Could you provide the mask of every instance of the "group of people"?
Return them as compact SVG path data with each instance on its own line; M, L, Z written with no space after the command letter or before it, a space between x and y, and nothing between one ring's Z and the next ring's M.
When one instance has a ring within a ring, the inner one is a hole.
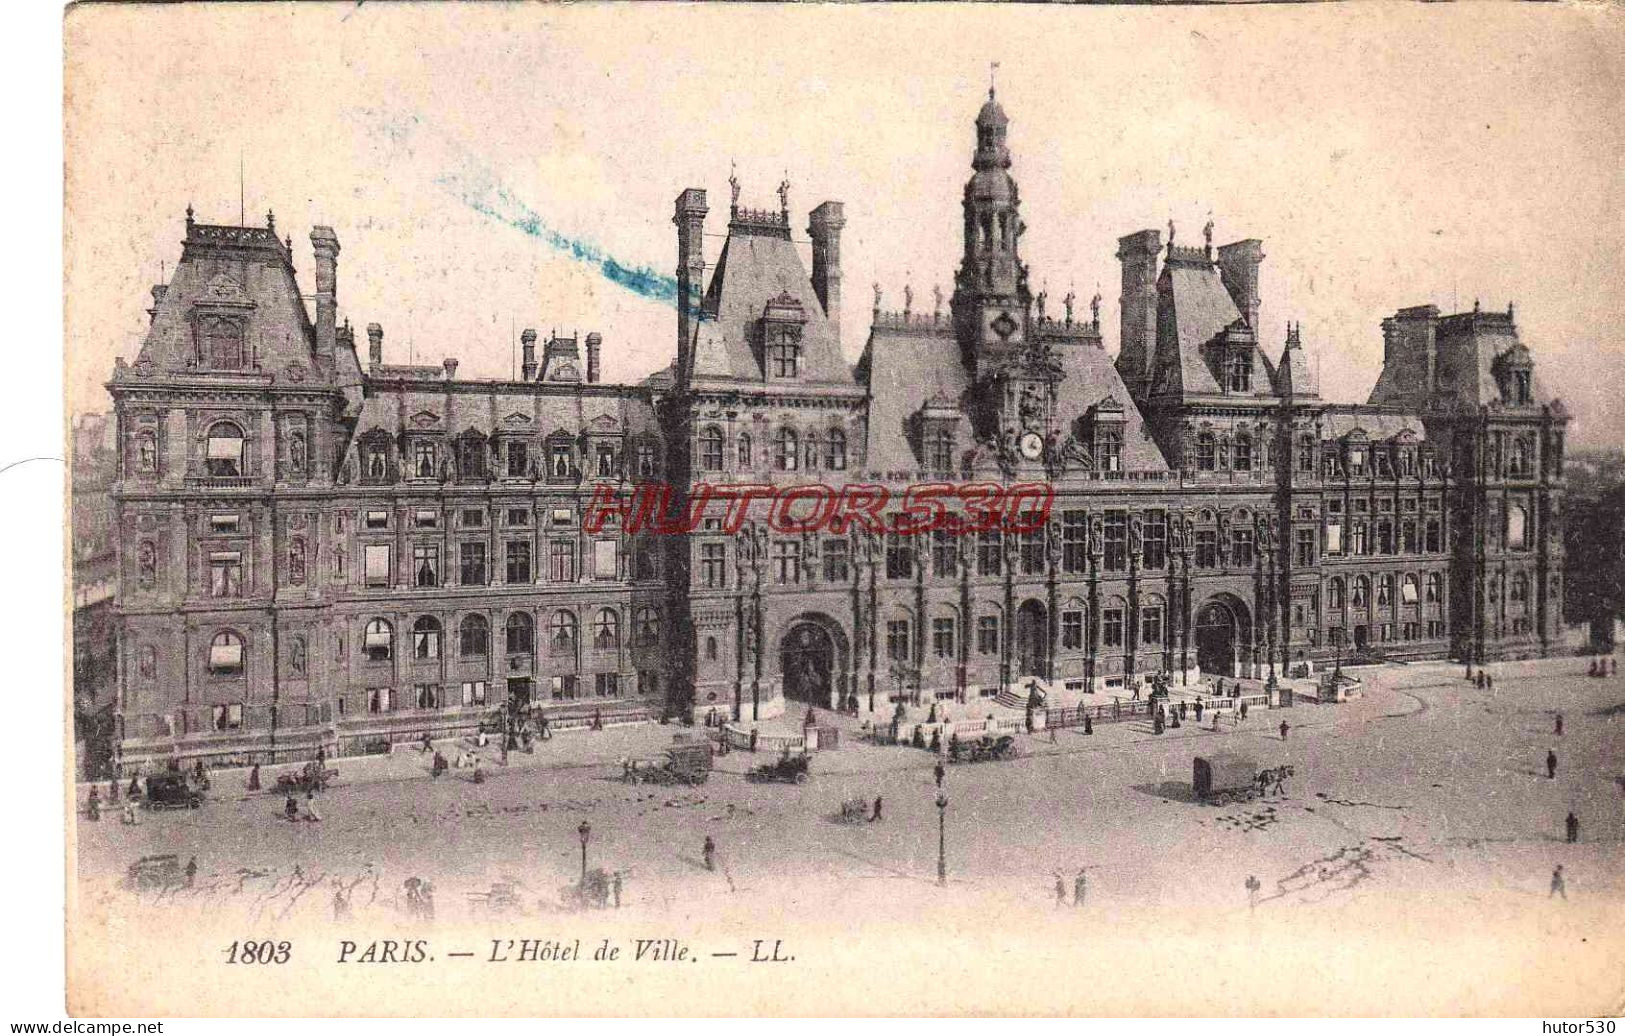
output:
M1598 658L1593 658L1588 669L1588 677L1607 677L1617 674L1617 660L1610 657L1606 659Z
M1071 905L1075 907L1082 907L1085 902L1087 891L1087 879L1085 870L1080 868L1072 882L1072 896ZM1054 890L1056 908L1067 905L1067 887L1063 876L1058 871L1055 875Z

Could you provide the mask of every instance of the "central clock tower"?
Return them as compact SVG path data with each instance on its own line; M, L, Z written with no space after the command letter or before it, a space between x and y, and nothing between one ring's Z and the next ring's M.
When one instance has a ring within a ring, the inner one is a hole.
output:
M965 186L963 202L963 253L951 306L964 361L976 384L972 418L979 438L994 445L1008 470L1041 466L1052 452L1055 387L1061 372L1037 338L1027 271L1019 256L1019 240L1025 229L1020 217L1018 187L1010 174L1011 158L1007 143L1008 119L990 87L987 100L977 115L973 175Z

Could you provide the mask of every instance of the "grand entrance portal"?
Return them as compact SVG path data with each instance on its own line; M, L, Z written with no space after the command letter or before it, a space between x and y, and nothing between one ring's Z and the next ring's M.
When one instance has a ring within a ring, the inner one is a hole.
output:
M835 703L834 695L841 675L840 659L836 644L827 627L814 621L800 621L791 625L780 645L780 669L783 680L783 692L786 698L831 708Z
M1246 662L1250 653L1250 624L1245 605L1228 594L1205 603L1197 613L1194 631L1198 666L1204 674L1229 677L1241 675L1238 663Z
M1047 613L1045 607L1037 601L1029 600L1022 604L1017 612L1015 648L1016 676L1045 676L1047 672L1049 637Z

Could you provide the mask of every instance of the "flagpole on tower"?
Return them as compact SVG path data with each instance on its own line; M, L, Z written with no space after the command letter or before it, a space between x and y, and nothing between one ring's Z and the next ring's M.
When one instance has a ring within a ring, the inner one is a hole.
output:
M239 159L240 212L239 226L246 226L246 201L245 178L245 169L243 153L240 148Z

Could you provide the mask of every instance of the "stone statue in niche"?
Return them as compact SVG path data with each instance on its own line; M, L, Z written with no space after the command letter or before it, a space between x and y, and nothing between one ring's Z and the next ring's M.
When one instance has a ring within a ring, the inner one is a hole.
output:
M144 645L141 650L138 663L138 672L143 680L153 680L156 676L157 653L155 647L151 645Z
M293 637L290 643L289 660L290 673L294 676L305 676L307 669L307 652L304 637Z
M156 550L151 542L143 541L140 546L138 552L138 583L143 589L154 587L156 579Z
M305 440L303 435L296 432L290 437L289 452L289 461L290 471L295 474L303 474L305 470L307 461Z

